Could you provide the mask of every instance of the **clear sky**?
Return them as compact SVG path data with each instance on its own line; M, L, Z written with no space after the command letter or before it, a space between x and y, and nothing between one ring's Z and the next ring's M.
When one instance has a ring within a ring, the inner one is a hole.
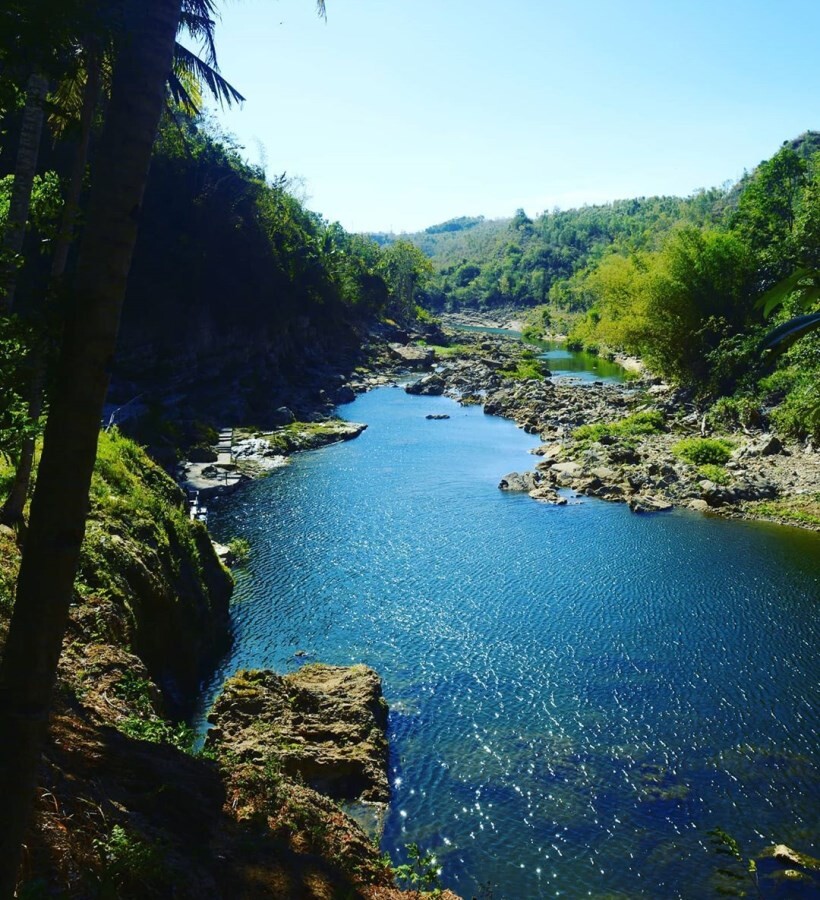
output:
M225 0L216 36L222 73L248 98L242 108L217 114L224 127L237 137L251 163L264 162L270 177L284 171L303 180L307 206L352 231L414 231L459 215L511 216L519 206L529 214L626 197L659 194L685 194L736 179L801 131L820 129L820 0L422 0L327 0L328 22L317 19L313 0Z

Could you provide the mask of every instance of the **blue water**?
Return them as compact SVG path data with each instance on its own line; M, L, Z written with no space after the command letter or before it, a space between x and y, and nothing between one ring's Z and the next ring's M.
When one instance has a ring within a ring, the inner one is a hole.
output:
M240 667L295 668L297 651L337 665L364 662L380 671L390 705L391 777L395 790L382 845L399 860L411 840L438 852L444 884L467 898L607 897L698 898L716 896L719 859L710 848L706 831L719 825L737 839L748 854L779 841L818 856L820 793L818 618L820 591L820 536L789 529L739 523L682 512L649 517L632 515L625 506L584 499L556 508L496 489L502 474L532 467L534 439L505 421L442 398L412 397L392 387L362 396L343 410L347 418L370 425L359 439L295 457L291 464L211 507L213 531L220 541L238 535L250 541L253 555L238 575L234 605L235 649L214 684ZM452 418L429 422L424 415L442 411Z

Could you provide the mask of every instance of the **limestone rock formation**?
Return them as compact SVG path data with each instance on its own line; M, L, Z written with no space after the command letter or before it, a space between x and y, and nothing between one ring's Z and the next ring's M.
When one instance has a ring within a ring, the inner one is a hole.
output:
M318 792L335 799L387 802L389 798L387 771L388 746L386 738L387 707L382 695L381 681L376 672L363 665L344 667L311 664L283 677L270 671L242 671L227 681L208 719L215 726L208 734L208 745L245 761L267 764L273 761L286 776L299 779Z

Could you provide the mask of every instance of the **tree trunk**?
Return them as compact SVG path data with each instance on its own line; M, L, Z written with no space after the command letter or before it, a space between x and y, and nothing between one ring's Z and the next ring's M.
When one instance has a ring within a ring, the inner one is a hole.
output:
M8 314L13 307L19 256L22 249L29 212L34 177L37 165L44 113L43 106L47 89L47 82L41 74L35 71L29 78L17 155L7 224L3 237L3 257L0 290L0 313Z
M52 693L83 536L100 423L153 142L163 104L165 83L170 67L182 0L124 0L123 37L115 63L111 99L94 171L87 224L83 235L58 370L58 379L51 406L18 582L16 600L0 672L0 898L12 897L24 833L31 812L39 758L46 733Z
M61 217L61 222L52 260L49 294L57 293L64 275L79 207L94 115L100 92L100 72L99 61L94 50L90 48L87 55L87 75L80 121L80 139L75 151L69 185ZM23 513L30 483L36 444L35 437L26 437L23 442L12 485L0 514L0 523L20 529L23 523ZM31 354L31 378L29 386L28 417L35 424L42 412L49 351L43 339L37 342Z

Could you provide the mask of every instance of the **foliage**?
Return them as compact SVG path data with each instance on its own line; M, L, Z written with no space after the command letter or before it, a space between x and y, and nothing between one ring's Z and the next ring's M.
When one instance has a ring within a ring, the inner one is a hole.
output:
M502 377L517 380L544 380L549 371L546 361L531 357L524 356L517 361L514 369L501 369L498 374Z
M717 869L715 875L716 893L729 896L745 896L746 892L742 887L743 883L750 880L755 892L760 895L757 877L757 866L755 860L751 858L746 858L739 843L735 838L720 827L715 827L707 832L712 852L725 859L726 863Z
M442 892L440 880L440 872L435 855L428 851L423 853L417 843L409 843L407 847L408 862L394 868L394 874L397 880L407 889L415 892L418 897L423 893L430 897L439 897Z
M703 477L716 484L723 485L727 484L731 482L731 477L728 471L722 465L710 464L709 463L698 466L698 471Z
M783 433L799 439L809 438L816 444L820 443L820 383L818 383L816 372L806 372L797 377L794 386L781 403L771 414L772 420Z
M239 537L233 537L228 543L228 548L233 559L236 563L241 564L247 561L250 555L251 547L250 543L246 539Z
M580 445L587 446L592 443L607 439L616 440L629 440L639 436L659 433L664 430L664 418L662 413L656 410L649 410L635 413L615 422L607 423L599 423L581 426L573 431L573 437Z
M106 839L95 839L94 846L100 856L101 868L99 894L100 898L116 898L124 889L137 890L155 889L166 884L166 873L160 850L121 825L114 825Z
M733 397L720 397L710 409L707 415L707 420L711 427L726 430L733 430L737 428L747 428L760 423L760 402L748 394L739 394Z
M33 338L33 331L16 316L0 318L0 459L16 462L23 442L27 437L39 435L40 423L31 421L28 415L27 390L27 371L26 364L30 351Z
M155 715L148 718L132 715L118 721L117 726L123 733L132 738L157 743L169 744L185 752L191 752L196 739L195 733L191 727L184 723L173 724Z
M757 501L750 505L754 516L758 518L766 518L791 523L796 525L820 528L820 492L812 494L803 494L772 500Z
M720 466L728 461L734 448L734 444L727 439L713 438L688 438L678 442L672 447L672 451L675 455L689 463L696 466L713 465Z

